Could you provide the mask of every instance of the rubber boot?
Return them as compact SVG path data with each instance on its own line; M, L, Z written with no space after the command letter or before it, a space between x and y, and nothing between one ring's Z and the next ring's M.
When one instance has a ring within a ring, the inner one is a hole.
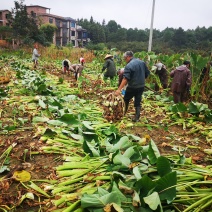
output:
M135 117L131 120L134 122L138 122L140 117L140 115L141 107L136 107L135 110Z
M124 112L124 116L126 114L128 110L129 102L125 102Z

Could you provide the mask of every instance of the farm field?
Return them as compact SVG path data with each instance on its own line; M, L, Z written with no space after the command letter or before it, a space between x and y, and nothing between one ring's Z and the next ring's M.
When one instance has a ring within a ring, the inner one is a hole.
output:
M117 120L106 113L109 109L104 103L108 96L112 94L117 88L118 78L112 82L103 80L101 73L102 58L105 52L98 54L85 53L86 64L80 79L76 82L73 75L64 75L61 71L61 59L41 60L37 70L32 69L31 59L13 55L0 55L0 74L1 79L0 98L0 211L56 211L91 211L96 212L111 211L148 211L197 211L212 211L212 150L211 146L212 138L212 114L210 102L209 82L198 94L195 86L191 90L191 102L174 104L169 89L156 92L152 89L152 83L155 79L153 74L147 82L148 87L143 94L141 117L139 122L134 123L130 120L134 114L133 102L131 102L128 113L123 117ZM171 58L172 62L167 59L167 65L169 69L181 62L182 55L176 55ZM144 52L136 55L142 58L149 58L149 67L163 56L148 55L144 57ZM198 68L208 60L200 57L195 64L194 70ZM110 110L115 111L119 110L121 115L121 103L116 106L111 99L112 105ZM72 59L76 61L78 55L73 53ZM125 65L117 63L119 67ZM193 55L191 58L198 58Z

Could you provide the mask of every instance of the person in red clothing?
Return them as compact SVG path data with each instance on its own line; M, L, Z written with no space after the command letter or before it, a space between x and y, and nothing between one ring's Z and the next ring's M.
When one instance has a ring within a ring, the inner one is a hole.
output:
M85 60L83 56L82 54L79 60L79 63L83 66L84 66Z
M173 78L171 86L171 90L173 93L174 103L184 102L187 101L189 93L190 88L192 83L192 80L191 71L189 70L190 66L190 61L184 61L183 65L182 65L171 71L170 76L172 78Z

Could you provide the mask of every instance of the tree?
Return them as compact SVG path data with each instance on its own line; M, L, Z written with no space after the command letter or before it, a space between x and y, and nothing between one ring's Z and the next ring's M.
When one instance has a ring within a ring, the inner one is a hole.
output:
M109 31L109 33L116 33L118 29L118 27L117 23L113 20L112 20L108 22L107 27Z
M11 14L9 18L9 22L12 28L13 34L13 36L18 42L19 43L27 41L28 42L33 42L37 39L35 38L38 37L39 33L38 27L34 18L33 19L33 14L28 14L27 12L26 5L23 4L24 0L20 0L19 2L17 1L13 2L15 3L15 7L12 9Z
M9 37L10 39L12 35L12 31L11 27L7 26L0 26L0 39L3 40L7 38L8 39Z
M53 41L54 32L56 31L57 27L55 25L47 23L48 24L45 24L41 25L40 30L41 33L43 33L47 42L52 43Z

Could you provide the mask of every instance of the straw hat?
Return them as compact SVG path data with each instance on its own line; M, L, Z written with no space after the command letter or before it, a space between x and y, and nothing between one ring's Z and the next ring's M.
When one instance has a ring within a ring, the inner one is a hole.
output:
M107 54L104 59L106 59L112 57L113 57L113 55Z

